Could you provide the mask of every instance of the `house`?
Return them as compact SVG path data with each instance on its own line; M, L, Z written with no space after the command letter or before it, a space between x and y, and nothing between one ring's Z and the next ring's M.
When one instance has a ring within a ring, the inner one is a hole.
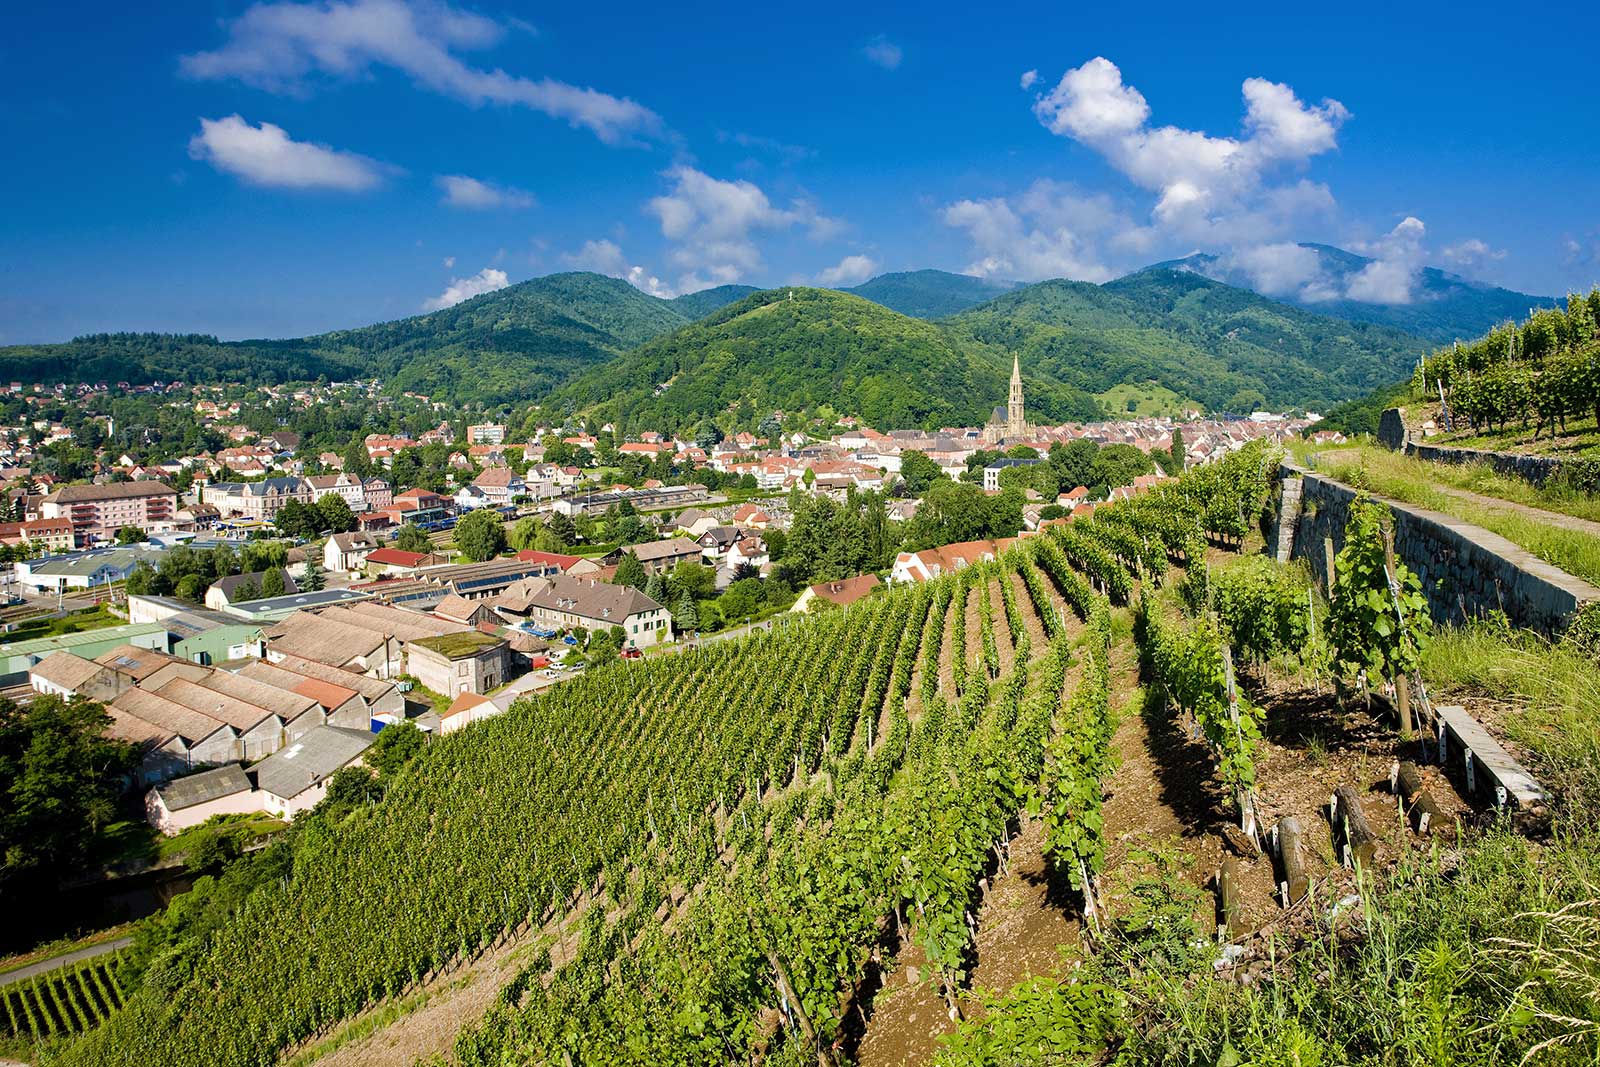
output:
M745 531L737 526L716 526L708 530L696 539L696 544L700 546L703 557L709 563L715 563L725 558L731 548L745 537Z
M770 562L770 555L763 539L759 536L751 533L733 543L728 549L722 561L723 565L735 571L744 566L761 568Z
M591 579L556 576L527 581L509 589L496 599L495 609L508 616L524 618L538 634L547 635L564 628L607 629L616 625L624 630L626 647L644 648L671 640L670 614L664 607L638 590Z
M447 710L440 715L439 733L443 735L450 734L465 727L471 723L500 713L500 709L486 696L472 692L462 692L451 704Z
M207 590L205 597L205 605L214 610L222 610L238 600L257 600L262 598L264 580L268 571L236 574L216 579ZM292 576L280 569L284 583L283 594L294 594L300 591ZM247 595L242 598L237 596L243 588Z
M318 726L252 768L251 772L260 796L260 808L282 818L291 818L319 802L326 793L328 780L339 770L356 762L376 739L371 732L331 726Z
M480 445L502 445L506 439L507 427L503 424L480 424L468 426L467 431L467 439L471 444Z
M699 537L719 524L715 515L698 508L686 508L678 517L674 528L681 534L694 538Z
M447 595L433 607L432 614L441 619L461 625L475 628L481 625L499 625L500 621L489 602L483 599L473 600L452 593Z
M70 519L39 519L31 521L0 523L0 543L11 545L41 544L51 553L71 551L75 546L76 538L75 527Z
M146 819L151 826L165 835L174 836L217 815L250 813L262 810L249 778L239 763L230 764L172 780L150 789L145 796Z
M528 495L528 489L522 477L508 467L492 467L481 472L471 484L485 495L489 506L499 507L512 504L519 498Z
M509 680L512 665L510 648L504 639L474 630L408 641L406 647L408 671L426 687L453 699L463 693L486 693Z
M676 537L671 539L640 543L630 547L629 551L639 560L647 574L656 574L671 570L678 562L691 561L697 562L702 558L703 548L696 541L683 537Z
M307 476L304 480L309 488L310 502L315 503L328 496L337 496L344 500L353 512L361 512L368 508L363 482L359 477L342 472L336 474Z
M277 663L290 656L384 679L395 677L402 672L402 643L392 636L366 628L304 612L296 612L266 630L268 663Z
M178 502L177 491L159 481L131 481L101 485L69 485L60 487L44 497L40 507L40 519L70 520L78 536L86 540L110 540L125 525L148 531L157 531L170 528Z
M792 612L805 613L814 610L820 603L843 607L848 606L880 589L882 585L876 575L871 573L850 578L815 584L803 590L791 608Z
M900 552L892 568L889 580L891 584L925 581L958 571L978 563L995 560L1015 543L1015 538L1005 538L994 541L982 540L954 544L913 553Z
M740 506L734 513L731 520L733 525L748 529L765 530L771 525L773 521L771 516L755 504L747 503Z
M392 487L388 483L377 477L369 477L362 484L363 494L366 510L382 510L391 507L393 503L393 494Z
M524 550L517 554L516 559L523 562L543 563L553 568L556 572L578 576L591 575L601 570L601 565L586 557L533 550Z
M369 551L362 566L368 577L406 575L414 575L426 565L449 562L442 557L429 553L408 552L391 547L381 547Z
M357 531L332 535L324 545L323 567L330 572L346 573L359 570L363 567L370 552L379 547L378 541L369 533Z
M308 505L312 498L311 488L305 479L295 476L281 476L249 482L220 482L204 486L201 491L202 503L214 504L225 517L235 517L251 521L271 522L287 503L292 501Z

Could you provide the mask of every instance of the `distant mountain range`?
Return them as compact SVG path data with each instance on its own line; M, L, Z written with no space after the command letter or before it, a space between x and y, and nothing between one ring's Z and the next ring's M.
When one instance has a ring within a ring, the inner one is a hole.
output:
M1124 384L1159 387L1218 410L1258 406L1318 408L1360 396L1403 375L1432 339L1472 335L1546 300L1474 285L1436 270L1422 273L1422 300L1389 309L1344 300L1295 306L1206 275L1222 272L1215 258L1189 256L1100 286L1054 280L1026 286L931 270L884 274L846 291L728 285L667 300L651 296L616 278L581 272L541 276L430 314L304 338L229 342L198 335L106 334L59 344L0 347L0 381L272 381L380 376L390 386L489 407L543 400L630 418L660 418L666 429L745 407L796 409L824 404L889 425L979 421L1002 396L1013 353L1022 356L1032 409L1044 419L1085 418L1099 411L1094 396ZM1349 276L1368 261L1338 250L1315 245L1331 276Z
M1474 282L1437 268L1425 267L1419 271L1409 304L1379 304L1343 298L1304 299L1304 287L1289 295L1279 294L1275 297L1332 317L1393 327L1440 344L1477 337L1499 322L1527 317L1530 309L1557 305L1556 300ZM1347 293L1351 279L1375 261L1326 244L1302 244L1298 246L1315 254L1318 266L1315 293ZM1154 265L1148 270L1184 269L1236 287L1254 289L1250 274L1218 256L1200 253Z

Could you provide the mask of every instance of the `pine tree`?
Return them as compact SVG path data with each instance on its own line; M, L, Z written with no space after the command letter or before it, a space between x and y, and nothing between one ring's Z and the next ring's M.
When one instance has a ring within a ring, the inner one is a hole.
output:
M648 578L642 564L634 553L629 552L624 554L618 566L614 579L615 584L641 589L646 585Z
M322 568L314 557L308 557L301 586L302 590L309 592L321 591L325 586L325 578Z
M694 601L686 595L680 598L673 612L674 623L680 632L691 632L697 629L699 621Z

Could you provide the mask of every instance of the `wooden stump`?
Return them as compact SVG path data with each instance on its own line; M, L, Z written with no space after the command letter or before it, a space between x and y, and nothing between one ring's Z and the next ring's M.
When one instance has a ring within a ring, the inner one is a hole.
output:
M1417 765L1410 761L1397 761L1391 769L1391 791L1396 795L1399 808L1411 827L1419 834L1442 834L1454 829L1454 821L1427 789L1424 777Z
M1282 876L1279 884L1280 899L1285 909L1305 899L1309 889L1310 881L1308 873L1307 852L1303 830L1297 819L1291 816L1283 818L1274 828L1273 838Z
M1378 836L1364 810L1359 792L1351 784L1338 787L1330 802L1330 822L1343 838L1342 860L1347 867L1365 867L1371 863L1376 853Z

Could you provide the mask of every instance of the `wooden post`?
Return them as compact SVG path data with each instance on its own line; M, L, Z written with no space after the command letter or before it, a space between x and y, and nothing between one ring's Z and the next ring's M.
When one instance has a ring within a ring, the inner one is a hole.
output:
M1338 788L1330 801L1330 821L1336 829L1342 831L1344 842L1342 853L1346 867L1369 866L1375 855L1378 837L1363 809L1360 795L1352 785L1343 785Z
M1285 909L1304 899L1309 890L1310 881L1307 871L1307 851L1302 828L1297 819L1291 816L1280 820L1272 832L1283 877L1279 884L1280 899Z
M1335 555L1333 544L1333 539L1331 535L1324 538L1324 556L1326 575L1326 588L1327 594L1331 600L1334 594L1335 566L1334 568Z
M1405 623L1398 600L1397 567L1393 542L1393 528L1389 521L1385 521L1382 525L1385 561L1385 573L1391 597L1394 602L1397 621L1402 639ZM1396 694L1396 705L1400 723L1400 736L1405 740L1412 738L1413 728L1409 695L1409 679L1403 671L1393 677Z
M769 962L773 968L780 993L791 1008L802 1032L806 1040L816 1051L819 1067L834 1067L834 1062L828 1050L819 1042L816 1030L795 991L786 966L776 952L769 949L766 954Z
M1241 907L1238 884L1239 879L1238 862L1232 855L1224 855L1217 876L1217 889L1220 903L1221 917L1220 935L1225 940L1237 935L1242 929Z
M1397 761L1391 768L1391 790L1396 796L1399 809L1418 834L1442 833L1453 825L1453 821L1427 789L1424 777L1416 764L1410 761Z

